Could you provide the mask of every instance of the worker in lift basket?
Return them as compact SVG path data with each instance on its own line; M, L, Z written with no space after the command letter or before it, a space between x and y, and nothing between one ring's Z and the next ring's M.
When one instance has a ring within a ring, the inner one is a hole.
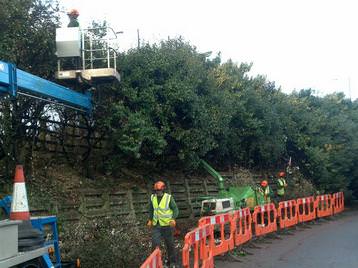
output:
M67 27L71 28L72 27L79 27L79 24L78 20L79 12L75 9L73 9L68 12L67 11L68 18L69 16L70 21Z
M173 197L169 194L164 192L165 188L165 183L161 181L157 181L154 185L155 194L152 194L149 205L149 219L147 225L149 227L153 227L152 232L152 246L153 250L158 247L160 247L161 239L165 239L164 240L169 258L170 264L172 268L176 267L177 262L177 258L174 245L174 231L176 224L175 220L179 213L178 208L175 202Z

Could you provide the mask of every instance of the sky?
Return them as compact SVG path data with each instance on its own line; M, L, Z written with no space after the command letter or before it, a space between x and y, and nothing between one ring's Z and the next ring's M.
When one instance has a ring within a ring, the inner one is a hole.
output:
M137 28L142 41L153 43L164 39L182 36L201 52L211 51L215 55L220 52L223 60L231 59L236 63L245 62L253 62L252 75L260 74L266 76L268 80L273 81L286 93L304 88L312 88L320 95L329 94L336 91L343 91L348 98L358 99L358 19L357 12L358 2L354 0L225 0L218 1L208 0L103 0L99 1L79 0L59 0L64 12L74 7L80 11L79 20L83 28L93 20L107 20L113 29L124 32L119 37L119 46L122 51L137 46ZM65 15L62 23L67 24Z

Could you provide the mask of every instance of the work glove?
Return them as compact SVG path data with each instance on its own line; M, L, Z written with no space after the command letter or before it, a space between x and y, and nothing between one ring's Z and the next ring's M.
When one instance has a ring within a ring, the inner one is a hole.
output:
M147 225L147 227L152 227L153 225L153 224L152 220L148 220Z
M171 227L175 227L176 225L176 221L174 219L170 221L169 224Z

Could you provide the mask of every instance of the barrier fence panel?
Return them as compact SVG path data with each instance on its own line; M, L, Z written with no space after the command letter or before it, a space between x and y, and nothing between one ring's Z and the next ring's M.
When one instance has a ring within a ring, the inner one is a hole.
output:
M278 210L277 212L280 228L281 229L296 225L298 222L298 211L297 207L296 200L289 200L287 201L279 202L278 206Z
M313 197L311 196L312 197L298 198L297 200L298 216L298 220L299 222L303 222L310 221L316 218L316 214L315 210L316 206L316 203Z
M324 217L331 216L333 212L333 205L332 198L330 194L326 194L324 195L320 195L316 197L317 215L317 217Z
M184 241L184 245L182 253L182 263L184 268L190 268L188 267L198 268L214 268L213 250L214 244L213 226L209 224L198 227L198 228L186 234ZM190 258L191 253L191 251L194 257Z
M234 248L235 243L234 239L235 227L234 223L232 219L234 215L231 213L226 213L226 214L204 217L199 220L199 227L204 225L209 224L214 226L214 231L219 228L220 234L220 239L215 239L215 244L213 250L213 255L215 256L220 255Z
M277 218L281 229L293 226L299 222L304 222L313 220L317 217L324 217L344 211L344 195L342 191L331 195L327 194L317 196L316 200L312 197L299 198L296 200L291 200L280 202L277 211L273 203L255 207L252 215L249 208L240 209L233 212L214 216L204 217L199 220L199 227L185 235L184 246L182 252L182 263L184 268L214 268L214 256L225 253L237 246L251 240L253 234L252 225L253 222L255 235L260 236L277 231ZM161 252L158 247L139 268L163 268ZM216 228L220 230L220 238L218 244L215 243L214 232Z
M252 238L252 219L251 215L250 210L249 208L245 208L243 209L237 210L234 212L233 219L235 227L235 231L234 236L235 246L236 246L240 245L248 241Z
M332 195L334 205L333 206L333 213L335 214L343 211L344 209L344 196L343 192L336 192L338 193L334 193L333 196Z
M152 253L145 261L141 266L140 268L163 268L162 258L160 249L158 248L156 248Z
M341 211L343 211L345 207L344 204L344 193L342 192L340 192L340 196L341 206Z
M276 224L277 212L275 206L273 203L269 203L271 204L267 204L260 206L256 206L254 209L253 215L252 215L255 231L255 235L258 236L264 235L272 232L277 231L277 222Z

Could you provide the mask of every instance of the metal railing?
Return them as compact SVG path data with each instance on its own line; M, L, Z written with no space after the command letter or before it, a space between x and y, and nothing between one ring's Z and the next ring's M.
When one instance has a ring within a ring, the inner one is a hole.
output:
M117 53L115 49L111 45L111 41L116 40L117 38L117 33L110 27L98 27L94 28L90 28L81 30L82 47L81 51L82 57L82 69L84 70L88 69L105 68L112 68L116 69L117 65Z

